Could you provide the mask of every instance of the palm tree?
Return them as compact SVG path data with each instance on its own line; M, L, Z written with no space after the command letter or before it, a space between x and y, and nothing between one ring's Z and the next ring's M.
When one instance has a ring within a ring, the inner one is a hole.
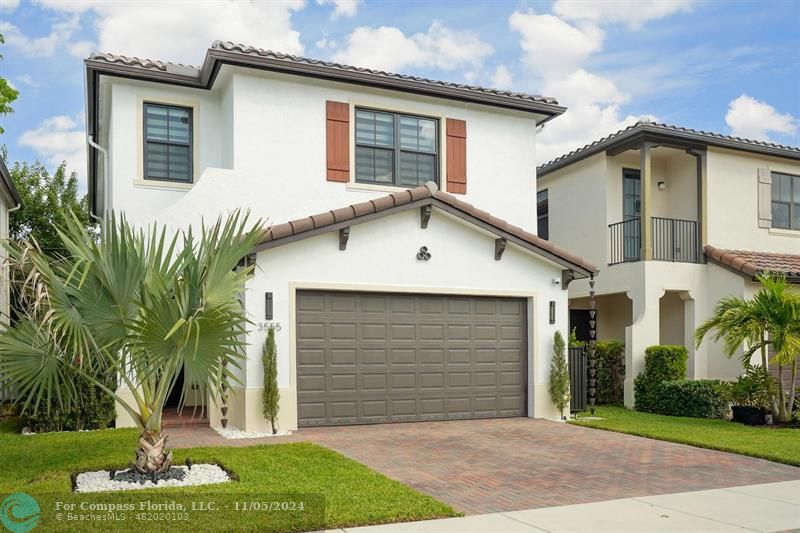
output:
M706 335L713 332L713 341L722 341L725 356L732 357L744 345L741 356L742 364L748 365L753 354L760 351L762 366L766 371L769 367L768 349L771 344L776 352L774 359L779 365L779 377L780 385L777 398L772 397L773 415L780 421L788 421L794 401L797 372L797 357L800 352L800 293L783 277L763 274L758 277L761 287L751 300L732 297L725 297L719 301L711 318L705 321L695 332L696 347L700 346ZM782 381L782 372L785 365L792 365L792 391L787 404Z
M75 372L113 397L133 419L140 433L136 458L132 466L142 473L162 473L170 468L172 455L166 448L167 437L162 432L161 418L164 404L182 368L187 382L199 385L215 397L223 391L224 383L236 380L233 371L243 358L244 336L247 320L239 298L253 267L236 267L261 238L260 221L248 228L247 217L236 213L210 226L203 225L197 238L191 229L168 239L166 229L135 230L127 221L113 216L102 226L99 242L73 218L59 234L69 254L56 260L40 250L34 241L7 245L10 259L25 275L21 320L0 334L0 374L8 377L16 388L25 410L35 410L44 401L48 409L52 401L67 409L77 401L74 383L67 377ZM108 385L109 376L129 390L132 400Z

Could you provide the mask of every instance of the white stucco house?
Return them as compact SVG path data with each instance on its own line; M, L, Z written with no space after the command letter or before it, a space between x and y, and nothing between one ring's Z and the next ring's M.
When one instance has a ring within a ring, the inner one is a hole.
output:
M538 167L538 210L540 235L559 245L576 251L598 266L597 291L597 338L623 340L626 346L625 402L633 405L633 380L643 369L645 347L657 344L685 345L689 352L688 378L731 378L741 373L738 359L725 359L721 347L708 340L697 350L692 339L697 326L710 316L716 303L724 296L750 297L758 288L755 275L766 270L781 273L794 282L800 282L800 148L744 139L649 122L641 122ZM579 280L569 286L572 325L580 332L588 320L588 283Z
M22 201L19 193L12 179L9 171L2 157L0 157L0 240L9 239L9 214L22 207ZM0 322L8 324L10 316L10 295L9 272L7 260L7 253L4 247L0 247ZM0 378L0 401L11 396L11 392Z
M86 60L89 187L93 215L101 218L114 209L141 226L156 221L177 229L237 209L248 209L271 224L264 241L252 254L257 270L242 299L254 324L247 333L247 360L234 385L227 416L232 425L247 431L267 431L261 408L262 376L261 352L268 328L276 329L281 399L279 421L282 431L306 426L510 416L558 417L545 389L554 333L568 328L568 281L593 276L593 264L537 236L535 151L537 127L566 111L554 99L435 81L289 56L231 43L214 42L200 68L99 53ZM220 424L221 413L211 403L210 424Z

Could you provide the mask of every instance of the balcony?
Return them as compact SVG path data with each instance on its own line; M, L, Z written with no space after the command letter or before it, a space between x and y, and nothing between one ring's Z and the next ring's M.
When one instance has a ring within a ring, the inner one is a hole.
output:
M693 263L699 263L698 238L697 221L656 217L652 217L652 260ZM641 261L644 256L643 245L642 224L640 216L609 225L610 247L609 265Z

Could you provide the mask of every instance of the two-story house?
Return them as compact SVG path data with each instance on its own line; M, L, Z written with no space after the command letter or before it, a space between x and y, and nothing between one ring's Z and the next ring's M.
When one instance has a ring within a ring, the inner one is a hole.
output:
M568 300L565 281L592 276L595 266L537 236L535 150L537 126L565 112L554 99L404 76L280 54L231 43L214 42L200 68L98 53L86 61L89 186L93 214L101 218L114 209L141 226L156 221L176 229L240 208L270 223L264 242L252 253L256 268L243 300L253 324L247 332L247 360L237 377L227 416L232 424L247 431L266 431L261 405L263 374L261 356L267 329L275 328L279 362L280 424L282 431L304 426L516 416L557 417L546 388L554 332L568 330ZM211 399L210 424L219 424L221 413Z
M742 370L737 359L726 359L721 347L708 340L695 350L694 329L710 316L722 296L750 297L759 287L754 277L765 270L780 273L800 283L800 149L649 122L640 122L538 167L538 209L540 235L577 252L601 267L597 283L597 338L623 340L626 346L625 402L633 403L633 379L642 371L645 347L657 344L685 345L689 352L688 378L735 377ZM579 281L569 286L572 324L580 332L588 321L588 283Z

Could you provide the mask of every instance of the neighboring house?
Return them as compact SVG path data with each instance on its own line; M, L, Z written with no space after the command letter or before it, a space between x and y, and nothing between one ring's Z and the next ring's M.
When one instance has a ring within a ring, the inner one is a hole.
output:
M9 236L9 214L22 206L21 198L12 180L5 162L0 156L0 240L6 240ZM7 324L10 317L10 294L9 271L6 249L0 245L0 322ZM2 379L0 379L0 400L4 399L12 393L5 387Z
M657 344L684 344L689 351L688 378L735 377L741 368L737 359L725 359L721 347L708 340L695 350L693 337L696 327L711 315L718 300L725 296L749 297L759 288L753 277L764 270L785 274L792 282L800 282L800 148L743 139L650 122L641 122L538 167L538 212L540 228L548 226L550 241L576 251L601 268L596 284L598 339L617 339L626 342L625 402L632 405L634 377L643 369L645 347ZM581 333L588 322L588 283L578 281L569 286L572 325Z
M255 253L256 274L243 298L254 325L248 331L247 361L234 387L228 417L233 425L249 431L267 430L262 413L262 349L267 329L275 327L281 397L279 423L284 431L303 426L510 416L557 417L546 388L554 332L568 329L566 280L591 276L595 266L537 237L535 154L536 126L565 112L553 99L422 79L289 56L230 43L214 42L201 69L100 53L86 60L89 149L89 188L93 213L101 217L111 209L122 211L138 225L158 221L177 229L243 207L273 224ZM211 424L219 424L219 409L211 407Z

